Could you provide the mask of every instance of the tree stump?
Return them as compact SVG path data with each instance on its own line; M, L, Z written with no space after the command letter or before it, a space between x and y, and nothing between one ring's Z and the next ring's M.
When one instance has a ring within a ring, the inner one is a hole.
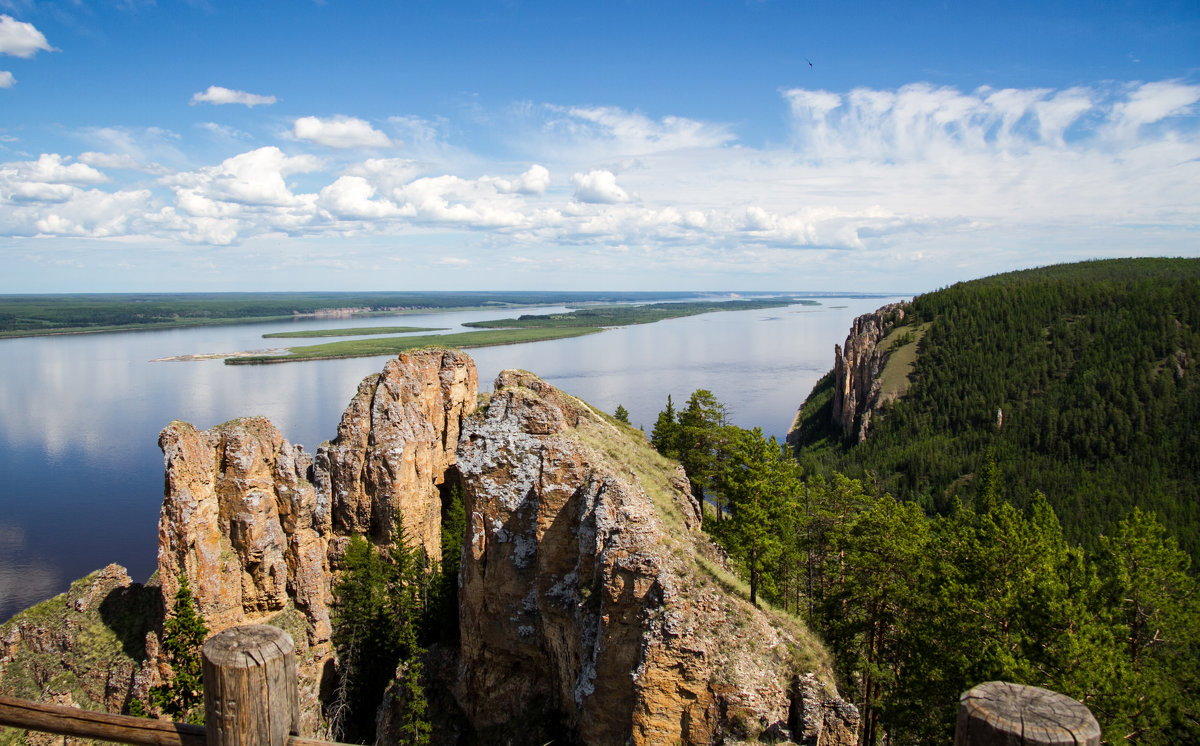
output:
M298 732L299 714L296 666L293 640L285 631L268 625L246 625L227 629L208 639L202 647L207 742L209 746L283 746L291 733Z
M961 694L954 746L1099 746L1101 734L1099 724L1086 706L1069 697L1043 688L1000 682L987 682Z

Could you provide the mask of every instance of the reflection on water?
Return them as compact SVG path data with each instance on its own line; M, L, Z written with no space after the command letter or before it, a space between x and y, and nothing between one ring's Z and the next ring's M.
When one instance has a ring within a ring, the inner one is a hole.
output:
M14 611L33 605L62 591L65 587L60 587L61 581L48 559L28 555L24 532L20 526L0 522L0 604L12 607ZM0 621L8 616L0 611Z
M157 447L158 432L172 419L184 419L204 429L238 416L267 415L288 439L311 450L334 435L342 412L363 378L380 370L387 356L265 366L225 366L221 361L149 362L168 356L261 349L278 343L260 335L289 329L406 325L457 328L464 321L512 316L513 309L346 320L310 320L241 326L0 340L0 491L0 620L67 587L69 582L114 561L126 566L136 580L145 580L155 567L157 516L162 496L162 456ZM622 403L635 423L650 430L669 393L678 407L696 388L707 388L728 405L734 423L783 438L797 406L832 364L832 344L843 341L853 317L875 309L891 299L836 300L840 308L795 307L711 314L614 329L586 337L472 351L484 391L502 368L524 368L610 413Z

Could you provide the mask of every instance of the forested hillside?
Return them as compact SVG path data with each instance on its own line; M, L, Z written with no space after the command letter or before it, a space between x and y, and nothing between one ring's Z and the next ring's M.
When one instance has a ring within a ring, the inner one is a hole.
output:
M861 712L860 744L950 744L959 694L980 683L999 680L1050 688L1083 702L1100 721L1105 742L1162 746L1200 741L1200 591L1187 557L1154 514L1132 508L1086 550L1067 538L1048 500L1036 492L1022 511L999 498L1007 488L993 459L985 459L970 506L956 502L945 516L929 516L914 502L899 502L866 483L835 472L827 477L804 470L774 439L727 424L724 407L707 390L697 390L677 412L670 397L650 437L658 451L684 464L694 492L705 500L704 528L719 542L746 583L749 600L774 604L818 629L832 654L841 690Z
M901 500L916 502L929 512L947 514L956 500L978 507L982 466L992 458L1001 499L1025 509L1040 491L1058 515L1067 538L1094 549L1102 532L1111 534L1134 507L1154 512L1195 562L1200 551L1200 381L1200 260L1137 259L1087 262L1011 273L956 285L915 298L903 325L921 331L907 395L876 412L868 439L850 446L830 424L833 374L821 380L804 405L796 427L800 461L812 472L850 474Z

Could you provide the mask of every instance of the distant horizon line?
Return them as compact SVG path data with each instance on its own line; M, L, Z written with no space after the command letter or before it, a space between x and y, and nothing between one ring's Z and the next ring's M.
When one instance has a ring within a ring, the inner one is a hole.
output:
M483 296L490 295L533 295L592 296L603 295L657 297L698 295L738 295L771 296L793 295L811 297L858 297L862 298L908 296L918 295L911 292L889 292L850 290L826 291L796 290L556 290L531 290L507 289L501 290L274 290L255 291L229 290L153 291L101 291L1 292L0 298L60 297L64 298L87 297L139 297L317 295L331 296L438 295L446 296L461 295Z

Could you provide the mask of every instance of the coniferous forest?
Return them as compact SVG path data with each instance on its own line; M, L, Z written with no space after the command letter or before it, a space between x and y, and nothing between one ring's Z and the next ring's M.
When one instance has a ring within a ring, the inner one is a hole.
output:
M709 391L696 391L679 409L669 397L650 438L661 453L681 460L705 506L705 528L723 546L748 585L748 596L802 617L821 633L835 658L838 679L862 713L862 744L951 743L958 695L980 682L999 680L1042 686L1081 700L1096 714L1108 743L1163 744L1200 743L1200 595L1193 563L1200 544L1197 419L1200 396L1195 365L1200 349L1200 260L1128 260L1084 263L1015 273L962 284L916 298L895 337L918 347L906 394L876 413L868 439L852 446L831 423L833 373L819 383L798 418L799 450L729 424L724 407Z
M920 504L929 513L946 514L957 498L970 506L980 491L979 475L989 456L996 462L1002 499L1024 509L1039 490L1056 511L1069 539L1095 549L1099 534L1108 533L1136 506L1155 513L1194 561L1200 556L1200 373L1200 260L1139 259L1098 261L1017 272L960 284L915 298L904 326L893 333L923 329L907 395L877 413L865 442L847 446L829 426L833 379L823 379L802 407L800 459L817 473L835 470L873 483L877 491Z

